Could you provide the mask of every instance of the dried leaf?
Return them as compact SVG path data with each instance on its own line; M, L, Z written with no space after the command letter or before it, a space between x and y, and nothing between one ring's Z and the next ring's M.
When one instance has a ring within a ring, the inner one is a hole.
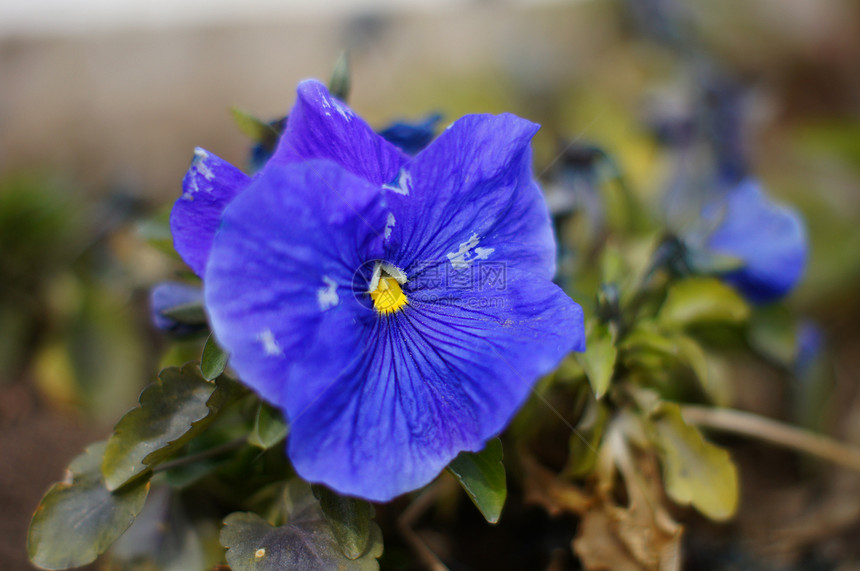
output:
M583 517L572 545L587 571L677 571L680 567L681 528L660 505L661 492L657 468L652 454L634 458L624 431L635 425L620 418L611 424L601 453L603 457L612 461L621 474L629 500L627 507L617 506L608 492L611 488L611 482L600 485L596 489L606 491ZM605 469L600 475L604 478L612 477Z
M553 517L566 513L582 514L589 510L595 500L578 487L562 480L553 472L540 464L532 457L527 454L521 454L521 461L524 474L523 478L524 490L524 503L540 505Z

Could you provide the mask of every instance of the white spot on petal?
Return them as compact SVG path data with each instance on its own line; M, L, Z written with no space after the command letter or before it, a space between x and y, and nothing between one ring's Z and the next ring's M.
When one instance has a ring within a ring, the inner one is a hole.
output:
M474 248L474 254L475 254L473 259L481 260L485 260L494 252L494 248Z
M337 283L328 276L324 276L323 280L327 285L324 287L317 290L317 297L320 308L324 311L339 304L339 298L337 292Z
M354 116L352 110L345 105L335 100L334 103L335 108L340 115L348 121L352 120Z
M392 212L387 215L387 220L384 232L385 239L391 238L390 237L396 222L396 220Z
M216 177L205 161L211 156L204 149L196 148L194 152L194 157L189 172L184 180L185 186L184 190L181 196L181 200L194 201L194 195L202 189L210 193L212 189L211 185L205 183L201 186L198 176L210 182Z
M467 269L476 260L485 260L494 252L494 248L483 248L477 247L479 239L476 233L473 233L468 241L461 243L457 252L448 253L447 256L455 270Z
M399 172L398 177L395 183L383 185L383 189L390 190L398 194L405 195L403 196L409 195L411 188L412 181L411 180L411 174L403 168Z
M266 328L257 335L257 340L262 344L265 354L269 356L277 356L282 355L282 351L277 342L271 329Z
M205 150L200 148L196 148L194 153L195 157L193 161L193 168L204 178L210 182L216 177L205 161L209 156Z
M330 118L332 115L332 111L336 112L348 122L354 118L354 112L344 104L333 98L327 98L325 97L320 101L323 108L323 113Z

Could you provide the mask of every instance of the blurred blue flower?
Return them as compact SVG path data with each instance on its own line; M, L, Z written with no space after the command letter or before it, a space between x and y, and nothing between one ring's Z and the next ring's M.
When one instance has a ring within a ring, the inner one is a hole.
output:
M773 202L764 192L756 178L747 178L705 205L702 218L715 226L707 237L706 248L712 252L736 258L740 262L739 266L723 273L723 279L735 287L753 303L764 303L777 300L787 294L799 282L805 267L808 247L805 229L802 219L796 211L784 205Z
M821 355L824 348L824 333L818 325L811 321L806 320L801 323L798 332L796 353L793 365L793 369L795 374L798 378L803 379L807 376L816 360Z
M156 285L150 292L150 312L153 324L160 330L175 336L185 336L199 333L207 329L205 322L194 323L180 320L165 313L168 311L203 303L203 292L201 287L178 282L163 282Z
M584 213L585 217L593 228L601 228L605 222L604 202L599 189L606 178L617 175L617 169L611 158L601 148L588 144L562 141L558 144L560 148L544 189L550 212L554 217L564 217L580 212Z
M435 137L437 125L443 119L441 114L435 113L427 116L423 119L416 122L396 121L378 132L384 139L396 146L409 155L415 155L426 147Z
M511 115L471 115L457 121L425 149L412 158L380 136L316 80L300 83L297 100L275 153L253 180L206 151L198 150L170 219L178 252L204 281L205 301L213 331L243 381L284 412L292 427L287 451L299 475L349 495L384 501L429 483L460 451L477 451L505 427L539 376L551 371L569 351L585 349L582 309L553 284L555 249L547 208L532 174L530 141L539 126Z

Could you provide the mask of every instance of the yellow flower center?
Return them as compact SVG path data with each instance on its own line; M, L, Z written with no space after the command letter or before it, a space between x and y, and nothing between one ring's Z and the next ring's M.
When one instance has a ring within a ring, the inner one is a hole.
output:
M407 298L397 280L393 277L380 277L378 285L375 290L370 292L371 299L377 312L384 315L396 312L404 307L408 302Z

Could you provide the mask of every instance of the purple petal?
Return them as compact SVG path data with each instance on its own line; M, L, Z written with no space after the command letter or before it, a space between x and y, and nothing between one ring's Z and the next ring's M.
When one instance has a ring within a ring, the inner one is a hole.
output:
M307 80L299 84L297 101L289 115L289 121L275 153L268 164L284 164L313 159L326 159L334 161L350 172L376 184L384 184L393 179L400 167L409 158L396 147L375 133L369 125L344 103L333 97L321 82L314 80Z
M184 260L198 276L203 277L213 238L219 226L222 214L225 208L249 183L251 179L231 164L200 148L196 148L191 166L183 180L183 193L174 205L170 218L170 224L176 250Z
M482 260L515 262L536 275L550 280L555 271L555 246L547 206L532 175L530 141L540 126L506 113L500 116L472 115L458 120L401 170L396 181L385 186L393 217L390 227L389 254L392 263L409 271L415 265L447 261L455 268L469 267Z
M373 316L353 294L354 274L368 256L373 260L381 254L382 234L386 219L379 188L350 174L333 163L313 161L301 164L267 168L224 212L222 227L215 238L205 278L205 300L213 331L222 347L231 354L231 364L245 383L274 404L284 407L291 397L288 390L292 362L303 358L318 336L343 336L343 321L350 324Z
M291 420L290 457L299 475L312 482L322 482L342 493L382 502L429 483L461 450L477 451L502 430L529 394L537 378L553 369L568 352L585 348L582 309L547 279L516 271L509 273L503 290L447 292L443 289L412 293L407 307L387 317L380 316L359 335L347 335L349 343L343 344L344 332L335 330L323 338L294 366L287 412ZM347 368L339 371L340 363L348 361L354 357ZM345 354L332 366L332 355Z

